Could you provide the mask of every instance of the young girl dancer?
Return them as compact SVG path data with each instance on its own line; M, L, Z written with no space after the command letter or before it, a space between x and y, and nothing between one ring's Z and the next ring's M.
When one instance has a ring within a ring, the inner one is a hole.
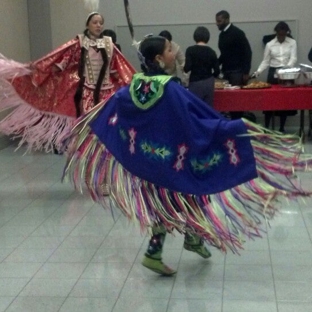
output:
M245 120L227 120L190 92L174 81L171 76L165 75L165 69L173 64L173 56L170 50L170 44L165 38L152 36L144 39L139 46L139 57L142 65L143 73L135 74L130 85L119 90L108 100L98 105L79 121L66 140L64 145L69 146L67 163L64 174L72 179L78 189L82 188L86 178L89 191L93 199L108 208L108 203L116 205L129 219L139 222L143 230L147 229L151 231L152 237L142 265L160 274L171 275L176 272L161 262L163 244L166 233L176 231L185 234L184 248L193 251L207 259L211 254L204 245L205 242L224 251L228 249L238 252L246 238L253 238L262 234L261 217L268 218L273 216L279 199L284 198L294 199L299 196L312 196L312 191L302 189L294 175L294 171L306 171L312 168L312 155L305 156L301 154L300 138L293 136L282 136ZM109 197L103 198L103 181L108 184Z
M117 89L129 83L135 70L114 45L110 37L103 36L104 20L103 16L97 12L91 12L86 19L86 28L84 32L42 58L29 64L19 64L0 56L0 110L9 109L14 109L5 119L0 122L0 132L20 138L20 145L27 143L29 150L39 150L43 149L48 152L59 146L62 137L73 126L75 118L86 113L97 104L111 96ZM32 69L27 71L25 67Z

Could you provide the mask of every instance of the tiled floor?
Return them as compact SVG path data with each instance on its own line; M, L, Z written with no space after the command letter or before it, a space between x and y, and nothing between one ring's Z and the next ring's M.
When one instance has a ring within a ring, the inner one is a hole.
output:
M312 200L284 205L263 239L247 242L240 256L230 254L224 255L213 249L213 257L208 260L201 259L196 255L182 249L183 236L168 236L165 246L164 261L179 270L175 278L160 277L141 266L140 262L147 245L147 238L141 235L138 228L128 223L126 219L117 212L113 215L73 190L71 185L59 182L65 160L63 156L37 153L23 156L23 149L14 152L14 145L0 150L0 311L39 312L89 312L105 311L122 312L166 312L201 311L222 312L303 312L312 311ZM312 183L312 172L306 181ZM312 151L310 142L306 148Z

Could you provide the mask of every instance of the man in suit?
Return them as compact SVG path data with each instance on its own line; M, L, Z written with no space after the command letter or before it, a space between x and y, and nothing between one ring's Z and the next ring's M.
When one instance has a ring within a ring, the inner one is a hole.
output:
M220 32L218 45L220 52L219 62L222 67L222 71L225 77L231 84L236 85L240 85L244 84L248 81L251 64L252 53L250 45L243 31L237 27L230 23L230 14L226 11L222 10L216 14L216 24Z
M252 51L244 32L230 22L230 14L226 11L222 10L216 14L216 24L219 30L220 30L218 46L220 51L219 63L222 67L222 71L224 79L228 80L231 85L242 85L247 84L249 78L249 74L251 66ZM242 118L242 112L232 112L231 115L232 119Z

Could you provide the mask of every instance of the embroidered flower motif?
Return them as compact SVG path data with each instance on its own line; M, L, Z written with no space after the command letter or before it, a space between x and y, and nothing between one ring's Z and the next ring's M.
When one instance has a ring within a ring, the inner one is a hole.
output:
M109 123L107 124L115 126L118 120L118 117L116 112L114 116L113 116L109 119Z
M184 169L184 160L186 159L185 154L187 153L188 149L188 147L184 144L178 146L178 150L179 154L177 156L177 160L174 165L173 168L177 170L175 171L179 171L183 169Z
M141 144L141 148L144 154L147 154L151 158L155 159L159 159L166 160L171 157L172 153L168 148L164 147L160 147L155 144L146 142L142 142Z
M211 156L206 157L208 158L202 159L201 160L195 159L191 160L191 164L193 168L194 171L199 171L203 173L208 172L206 171L212 170L212 167L219 165L222 159L222 154L218 153L215 153Z
M128 132L130 137L130 143L129 150L131 154L134 154L135 152L135 138L137 133L134 129L133 127L132 130L131 128Z
M225 144L226 148L227 146L229 157L230 155L230 163L234 165L237 165L240 161L239 156L238 158L237 150L235 145L235 141L229 139Z
M150 89L150 84L146 84L144 87L144 93L148 93Z

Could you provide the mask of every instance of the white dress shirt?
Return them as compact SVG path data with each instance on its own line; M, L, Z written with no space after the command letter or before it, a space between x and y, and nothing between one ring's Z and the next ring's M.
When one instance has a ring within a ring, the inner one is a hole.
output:
M257 70L258 75L263 71L269 66L274 68L287 66L292 67L294 66L297 60L297 45L295 40L286 36L285 41L281 43L275 38L266 44L263 60Z

